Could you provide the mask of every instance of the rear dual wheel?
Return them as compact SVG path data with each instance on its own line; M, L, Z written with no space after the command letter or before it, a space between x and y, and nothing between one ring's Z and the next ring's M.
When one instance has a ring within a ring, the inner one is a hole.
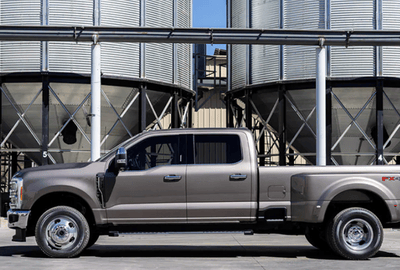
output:
M380 220L375 214L368 210L363 208L350 208L344 210L337 214L333 220L330 223L327 229L327 239L330 246L337 254L348 259L359 260L367 259L375 255L379 250L383 241L383 229Z

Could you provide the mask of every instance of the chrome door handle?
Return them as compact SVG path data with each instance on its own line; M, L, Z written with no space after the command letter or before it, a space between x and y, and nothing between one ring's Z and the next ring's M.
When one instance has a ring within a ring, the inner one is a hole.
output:
M166 175L168 176L164 176L164 182L177 182L181 180L182 176L172 175Z
M247 177L247 175L237 174L233 174L235 175L230 175L229 180L232 181L242 181L246 179Z

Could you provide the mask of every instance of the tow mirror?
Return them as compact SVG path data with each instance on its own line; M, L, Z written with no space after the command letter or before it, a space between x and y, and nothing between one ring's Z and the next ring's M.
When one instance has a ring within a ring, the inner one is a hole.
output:
M125 170L127 166L127 156L125 148L122 147L117 150L115 160L115 167L116 171Z

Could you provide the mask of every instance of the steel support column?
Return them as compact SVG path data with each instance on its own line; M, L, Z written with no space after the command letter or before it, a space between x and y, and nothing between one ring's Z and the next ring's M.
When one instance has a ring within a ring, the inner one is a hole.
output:
M252 107L250 102L251 100L251 92L250 90L246 90L245 97L245 111L246 123L246 127L250 130L252 130L253 127L252 122Z
M171 112L171 128L179 128L180 124L179 118L179 114L178 109L179 109L178 102L179 98L177 90L175 90L172 94L173 96Z
M382 80L377 82L376 91L376 134L377 138L376 143L376 164L379 165L384 165L383 148L384 141L383 134L383 84Z
M49 98L50 94L49 87L49 83L48 76L43 76L42 81L42 141L41 145L42 155L42 165L47 165L49 162L48 154L49 134Z
M285 88L282 86L280 86L279 91L279 102L278 107L279 105L279 131L278 129L279 135L279 165L281 166L285 166L286 164L286 142L287 138L286 133L286 105L285 92Z
M146 99L147 93L147 84L143 84L140 86L139 93L139 103L138 126L138 133L140 133L146 130L146 125L147 119L146 115L147 105L147 97Z
M317 130L317 138L316 147L317 153L316 162L318 166L326 166L326 103L326 50L321 41L321 45L316 51L316 66L317 70L316 75L316 108L317 124L316 122Z
M186 128L192 128L193 126L193 101L192 99L187 102L189 102L189 106L188 113L186 121Z
M226 98L226 127L230 128L234 127L234 122L232 108L232 102L231 97L227 95Z
M259 154L262 156L259 159L259 166L265 166L265 133L262 133L259 142ZM263 132L264 128L263 124L262 126L261 124L259 128L260 133Z
M331 160L331 156L332 136L332 93L331 95L332 90L332 86L329 84L327 88L326 95L326 165L330 165L332 164Z
M91 104L92 108L91 113L91 161L97 160L100 156L101 142L101 48L96 35L94 35L93 40L91 60Z

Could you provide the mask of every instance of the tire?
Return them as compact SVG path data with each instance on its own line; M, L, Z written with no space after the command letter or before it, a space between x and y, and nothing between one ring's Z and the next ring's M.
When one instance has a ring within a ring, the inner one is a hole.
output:
M84 248L86 249L90 248L92 246L96 243L99 238L100 235L97 233L91 232L89 240L87 246Z
M330 247L328 243L325 239L324 234L325 231L322 230L318 228L307 228L305 235L306 238L309 243L313 246L321 250L326 251L331 251Z
M36 225L35 234L36 241L43 253L50 257L57 258L69 258L78 256L84 249L87 245L90 237L90 231L89 226L84 216L77 210L71 207L65 206L57 206L46 211L39 219Z
M378 252L383 242L383 229L380 221L376 215L367 209L361 208L350 208L344 210L337 214L333 220L330 223L327 230L327 236L328 242L333 251L345 258L355 260L364 260L370 258Z

